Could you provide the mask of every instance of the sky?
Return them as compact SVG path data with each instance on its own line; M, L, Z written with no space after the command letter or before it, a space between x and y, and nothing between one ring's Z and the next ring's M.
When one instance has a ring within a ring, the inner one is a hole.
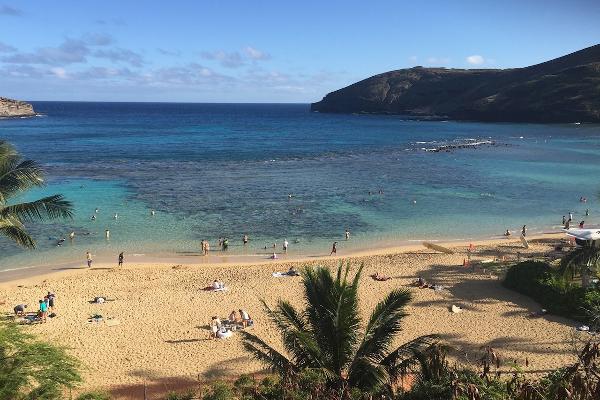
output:
M171 1L133 0L71 1L0 0L0 96L29 100L211 102L287 102L306 103L318 101L329 92L379 73L418 65L454 68L503 68L528 66L600 43L600 0L406 1L306 0L302 1L222 0Z

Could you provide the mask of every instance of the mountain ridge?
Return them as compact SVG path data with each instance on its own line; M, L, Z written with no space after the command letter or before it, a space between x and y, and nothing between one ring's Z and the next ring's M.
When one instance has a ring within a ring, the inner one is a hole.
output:
M311 104L311 111L331 113L361 113L398 114L416 118L466 120L496 122L600 122L600 44L558 58L527 67L506 69L456 69L416 67L391 71L375 75L328 94L321 101Z

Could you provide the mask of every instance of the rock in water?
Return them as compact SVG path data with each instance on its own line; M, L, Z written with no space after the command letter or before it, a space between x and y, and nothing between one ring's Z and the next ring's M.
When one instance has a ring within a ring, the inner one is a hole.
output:
M419 119L442 119L508 122L600 122L600 44L553 60L524 68L504 69L454 69L417 67L382 73L328 94L320 101L311 105L311 111L335 113L370 113L397 114Z
M30 116L34 116L35 113L31 104L21 101L0 97L0 118L19 117Z

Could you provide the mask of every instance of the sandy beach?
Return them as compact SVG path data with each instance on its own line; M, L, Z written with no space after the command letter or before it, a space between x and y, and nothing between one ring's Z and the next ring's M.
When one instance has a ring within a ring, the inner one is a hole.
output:
M437 333L454 348L454 358L463 362L475 361L482 346L491 345L507 360L516 360L527 372L544 373L574 360L572 348L575 322L553 316L532 319L527 315L540 307L530 299L502 287L499 278L484 268L463 268L468 244L454 245L455 254L438 254L419 246L368 251L347 256L265 261L260 263L222 262L215 257L190 259L188 263L154 262L127 264L122 268L99 263L89 270L75 266L60 268L58 273L30 276L15 276L0 283L0 311L10 314L15 304L25 303L33 307L48 290L56 293L56 317L46 323L24 327L28 331L46 340L63 345L82 362L85 381L81 389L103 388L111 391L116 398L140 398L145 382L150 398L176 387L197 385L199 381L236 378L240 373L264 373L261 365L250 359L242 347L239 335L225 340L209 340L208 324L213 314L225 319L233 309L245 308L256 322L252 332L274 344L280 343L278 332L267 320L260 304L261 298L273 306L278 299L287 299L299 307L302 303L301 277L272 277L273 272L313 265L335 267L341 262L349 262L355 271L363 263L364 269L360 291L363 316L393 288L409 287L413 295L398 343L426 334ZM517 239L476 243L473 260L515 259L519 251L522 257L543 257L561 237L547 235L532 242L526 251ZM420 289L410 285L420 275L429 282L444 286L445 290ZM225 292L208 292L201 290L215 279L223 280L229 289ZM368 276L376 272L394 278L382 283ZM91 314L100 314L105 318L103 323L87 322ZM90 303L98 295L110 300L103 304ZM463 312L454 314L449 311L451 305L462 306Z

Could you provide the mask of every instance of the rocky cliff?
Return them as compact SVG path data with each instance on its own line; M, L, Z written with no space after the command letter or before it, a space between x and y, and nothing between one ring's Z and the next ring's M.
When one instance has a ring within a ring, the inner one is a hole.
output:
M433 118L482 121L531 122L600 122L600 44L556 59L528 67L512 69L454 69L417 67L387 72L369 78L328 94L320 101L311 105L311 111L335 113L383 113L398 114L420 118Z
M15 117L27 116L31 116L35 115L32 105L28 103L16 100L0 97L0 118Z

